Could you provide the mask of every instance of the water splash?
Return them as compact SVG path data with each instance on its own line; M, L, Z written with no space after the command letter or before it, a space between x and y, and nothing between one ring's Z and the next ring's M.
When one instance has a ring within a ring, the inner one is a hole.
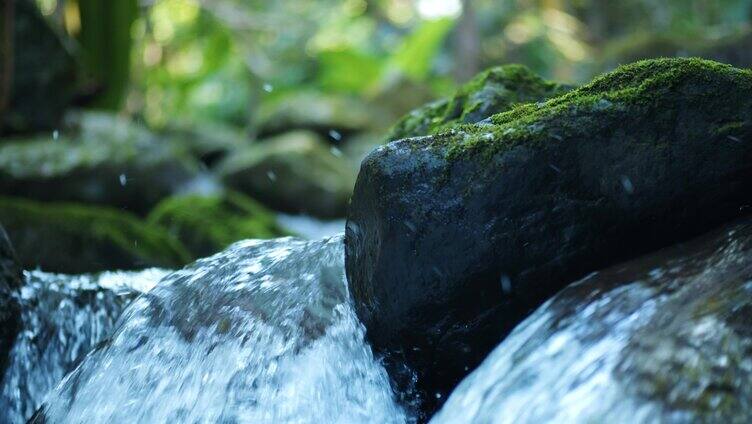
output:
M24 423L41 404L46 393L50 390L98 343L106 338L124 307L138 292L147 291L167 272L153 269L140 272L108 272L97 275L71 276L34 271L25 273L25 284L19 294L19 302L22 306L22 329L14 344L9 365L4 376L0 396L0 423Z
M153 290L137 298L122 315L110 340L89 355L47 398L41 417L55 423L76 422L324 422L328 423L405 422L405 414L393 399L387 376L364 340L364 331L349 303L343 268L344 257L342 235L321 241L307 242L291 238L236 243L225 251L165 277Z

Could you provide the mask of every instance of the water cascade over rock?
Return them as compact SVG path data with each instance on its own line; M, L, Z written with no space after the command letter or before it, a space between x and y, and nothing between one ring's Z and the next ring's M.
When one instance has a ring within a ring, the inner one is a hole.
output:
M150 269L138 272L107 272L94 276L90 275L72 276L34 271L25 273L25 280L16 297L21 309L20 320L21 331L15 339L10 355L10 360L0 387L0 423L23 424L41 404L46 394L57 385L64 376L75 367L86 354L109 335L115 322L124 308L136 295L152 288L167 271Z
M364 339L364 331L349 303L345 280L342 235L321 241L309 242L288 238L266 241L250 240L234 244L223 252L199 261L162 279L155 288L134 300L120 318L110 338L91 353L51 394L32 422L343 422L405 422L406 416L394 400L386 372L374 358Z
M454 423L655 423L747 423L752 421L752 260L752 221L748 220L696 240L593 274L571 285L541 307L513 331L474 372L461 383L431 422L435 424Z

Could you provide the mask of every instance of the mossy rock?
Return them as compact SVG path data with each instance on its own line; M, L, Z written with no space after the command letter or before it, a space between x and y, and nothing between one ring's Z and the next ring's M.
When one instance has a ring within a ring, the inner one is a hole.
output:
M160 200L174 192L196 174L199 166L184 150L174 144L159 139L142 126L109 114L89 112L73 115L70 120L69 127L59 133L29 138L12 140L0 145L0 193L10 195L50 201L77 201L115 206L137 212L145 212Z
M298 91L282 94L263 103L256 117L255 126L262 137L281 133L293 130L308 130L316 132L326 137L333 130L344 136L348 134L367 129L379 129L385 127L389 122L381 122L383 114L375 106L371 105L356 97L311 91Z
M277 224L275 216L267 209L252 199L234 191L221 194L205 196L199 195L180 195L167 198L158 204L148 217L148 222L165 228L188 248L194 258L205 257L220 251L235 241L246 239L264 239L290 235Z
M250 143L250 137L240 129L229 125L216 122L202 122L198 123L181 121L171 123L159 133L160 137L168 140L183 149L188 151L192 156L208 167L213 166L231 151Z
M61 39L44 18L33 0L5 0L14 2L15 9L13 41L13 71L11 75L11 95L8 109L3 114L0 110L0 134L6 133L31 132L41 130L51 130L59 124L65 109L73 98L76 81L76 63Z
M467 371L475 366L526 314L574 279L629 257L683 240L741 215L750 204L752 178L752 71L698 59L664 59L637 62L596 78L587 85L541 103L526 103L476 124L458 124L442 133L392 142L373 151L362 164L349 209L346 230L346 269L355 307L375 351L386 356L389 373L402 389L414 383L414 375L404 372L406 366L417 372L417 394L426 401L425 411L430 413Z
M227 185L246 194L273 209L290 213L302 213L324 218L344 217L345 212L355 179L355 173L350 163L339 155L317 134L305 131L294 131L264 140L231 154L228 158L217 166L217 171Z
M459 123L475 123L522 103L541 102L567 92L571 87L545 80L522 65L506 65L490 69L478 75L460 88L452 97L435 101L413 111L402 118L391 130L387 137L389 141L438 133Z
M70 203L46 203L11 197L0 197L0 221L5 227L24 268L29 269L38 267L48 272L80 273L119 269L138 269L152 266L165 267L178 267L189 261L190 257L183 245L163 228L154 224L145 223L133 215L113 208L89 206Z

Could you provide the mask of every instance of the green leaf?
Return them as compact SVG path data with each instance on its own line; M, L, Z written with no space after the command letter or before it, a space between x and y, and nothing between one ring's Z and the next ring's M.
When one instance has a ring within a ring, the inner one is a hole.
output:
M378 82L384 64L377 58L352 49L326 51L319 53L318 58L319 69L318 74L318 81L322 88L326 90L358 93L366 91L370 87Z

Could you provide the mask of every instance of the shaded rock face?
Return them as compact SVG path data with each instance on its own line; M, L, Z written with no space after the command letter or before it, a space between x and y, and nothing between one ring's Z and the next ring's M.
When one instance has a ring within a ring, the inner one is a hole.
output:
M290 213L302 213L324 218L341 217L345 215L348 200L351 193L355 177L347 161L328 146L324 140L314 133L303 131L293 131L263 141L231 154L227 159L218 165L218 172L227 185L256 199L273 209Z
M452 97L433 102L415 110L403 117L391 130L387 137L388 141L437 133L450 128L454 124L476 123L495 114L509 110L513 106L519 104L544 101L567 92L570 87L543 79L522 65L506 65L490 69L478 75L458 90Z
M752 421L752 280L752 221L746 220L703 237L591 275L567 287L518 326L452 394L431 423L493 422L498 423L529 423L552 422L583 423L601 422L616 423L746 423Z
M364 159L351 203L346 232L346 270L355 305L375 349L386 355L391 375L404 390L416 378L415 394L430 412L463 375L477 364L533 308L575 278L625 258L687 238L738 215L750 202L749 179L752 175L752 72L692 58L638 62L621 68L567 94L544 103L519 106L479 124L459 126L444 134L399 141L379 148ZM410 370L398 370L401 360Z
M0 227L0 380L1 382L9 359L9 354L16 336L20 328L20 307L16 299L13 295L16 290L21 286L22 280L22 272L14 250L3 227Z
M152 266L175 267L188 262L190 257L181 243L160 226L143 222L133 215L116 209L55 202L41 203L18 198L0 197L0 220L5 226L24 267L28 269L40 268L49 272L78 273L120 269L134 269Z
M103 113L84 113L70 117L70 130L60 131L57 137L51 133L38 137L11 140L0 146L0 192L7 195L21 196L41 200L77 201L115 206L139 213L145 213L162 198L174 192L196 175L199 166L180 147L157 138L143 127Z
M10 132L25 132L46 129L53 129L61 120L64 110L72 100L76 79L74 58L64 47L61 40L44 19L33 0L6 0L14 3L13 63L13 71L11 75L10 94L8 109L5 113L0 113L0 134Z

